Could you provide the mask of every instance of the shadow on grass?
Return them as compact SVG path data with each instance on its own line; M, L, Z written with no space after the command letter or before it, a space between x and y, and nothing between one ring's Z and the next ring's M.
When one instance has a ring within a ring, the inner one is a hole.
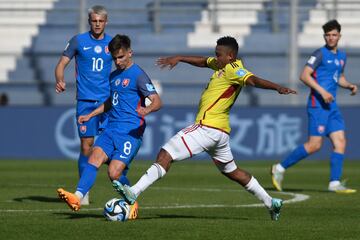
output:
M43 202L60 202L62 201L58 198L54 197L38 196L26 196L28 197L14 198L13 201L20 202L32 201Z
M84 213L66 212L57 212L52 214L62 216L67 216L69 220L70 219L75 219L92 218L102 219L106 220L102 214L101 213L97 214L89 213Z
M216 219L223 220L229 219L227 220L248 220L251 218L241 217L234 217L216 216L204 216L186 215L168 214L156 214L155 216L141 217L137 220L144 220L163 219L208 219L212 220Z
M321 189L309 189L293 188L283 188L283 191L281 192L288 192L299 193L308 192L325 193L331 193L327 190ZM267 188L263 188L267 191L271 191L276 192L278 191L273 187L269 187ZM280 191L279 193L281 193Z

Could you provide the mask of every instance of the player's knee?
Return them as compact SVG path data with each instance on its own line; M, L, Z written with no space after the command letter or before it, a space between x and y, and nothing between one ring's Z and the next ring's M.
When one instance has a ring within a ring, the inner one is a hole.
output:
M334 147L337 152L344 152L346 147L346 139L344 138L341 138L337 139L334 143Z
M320 150L322 146L322 143L320 142L308 142L307 146L306 147L307 152L310 154L316 152Z
M89 138L82 138L81 141L81 153L86 156L90 156L93 144L93 139Z
M156 163L162 166L166 172L169 170L171 165L172 159L171 155L165 150L163 149L161 149L157 157Z
M237 168L237 166L234 160L233 160L229 162L224 163L219 161L215 159L213 159L213 160L215 164L219 170L220 171L225 174L230 173L236 170Z

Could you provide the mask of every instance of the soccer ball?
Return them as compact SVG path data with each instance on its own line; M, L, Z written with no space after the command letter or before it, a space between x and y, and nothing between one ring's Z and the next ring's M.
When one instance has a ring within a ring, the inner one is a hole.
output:
M130 205L122 199L114 198L110 200L105 204L103 214L107 220L112 221L125 221L128 219L130 211Z

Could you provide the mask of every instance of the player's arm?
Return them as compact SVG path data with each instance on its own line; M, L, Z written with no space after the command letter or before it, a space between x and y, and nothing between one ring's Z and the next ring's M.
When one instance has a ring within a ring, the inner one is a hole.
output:
M140 107L136 110L140 115L145 116L152 112L158 111L162 106L162 102L160 96L156 93L154 94L152 94L146 97L151 101L151 104L146 107Z
M156 63L160 68L164 68L167 67L170 69L174 68L179 62L182 62L190 64L197 67L208 67L207 64L207 57L197 56L171 56L169 57L161 57L157 59Z
M300 76L300 80L306 85L318 92L322 97L325 103L331 103L334 99L333 95L327 91L316 82L312 76L312 74L314 71L310 66L306 65L303 70L303 71Z
M64 73L65 69L71 60L71 59L66 56L61 56L57 65L55 69L56 87L55 89L57 93L60 93L66 90L66 84L64 78Z
M83 123L88 121L93 117L98 115L109 110L111 107L111 98L108 98L106 101L97 108L90 113L86 115L82 115L78 117L78 122L79 124L83 124Z
M351 83L347 81L344 74L342 73L339 79L338 85L342 87L342 88L349 89L351 91L351 95L355 95L356 94L358 89L357 85Z
M294 94L298 93L296 91L289 88L287 88L272 82L268 80L263 79L254 75L250 75L246 80L246 85L249 85L258 88L275 90L280 94Z

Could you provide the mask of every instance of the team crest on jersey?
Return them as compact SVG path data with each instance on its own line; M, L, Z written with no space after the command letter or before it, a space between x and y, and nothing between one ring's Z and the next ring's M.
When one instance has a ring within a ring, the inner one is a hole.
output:
M128 86L130 82L130 79L126 78L127 79L123 79L122 83L122 87L124 88Z
M341 59L340 61L340 65L343 67L345 64L344 60Z
M99 54L103 51L102 50L101 46L97 45L96 47L95 45L94 51L98 54Z
M115 86L118 86L120 83L120 79L116 79L115 82Z
M244 77L247 73L247 71L243 69L239 69L236 73L239 77Z
M81 125L80 128L80 132L84 134L87 130L87 127L85 125Z
M323 134L325 130L325 126L321 125L319 125L318 128L318 133L322 134L322 132Z
M105 53L108 54L109 54L109 51L108 46L105 46Z
M337 67L338 65L339 67L339 63L340 64L338 59L334 59L336 60L334 61Z

